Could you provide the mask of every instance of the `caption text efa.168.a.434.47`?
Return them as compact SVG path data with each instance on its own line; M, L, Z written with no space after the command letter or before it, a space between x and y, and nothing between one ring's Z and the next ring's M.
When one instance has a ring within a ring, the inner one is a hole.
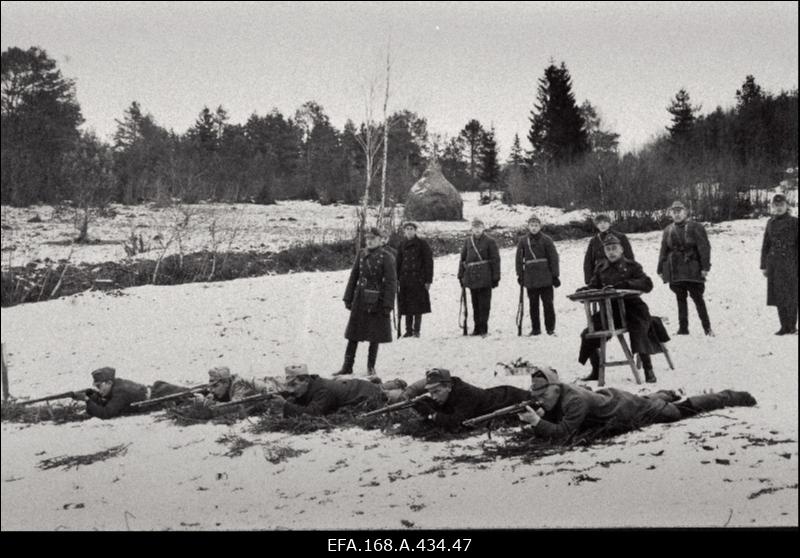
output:
M437 552L445 551L464 552L469 550L472 539L464 538L457 538L449 540L443 538L397 539L389 538L365 539L347 538L330 538L326 549L330 552L390 552L395 551L416 552Z

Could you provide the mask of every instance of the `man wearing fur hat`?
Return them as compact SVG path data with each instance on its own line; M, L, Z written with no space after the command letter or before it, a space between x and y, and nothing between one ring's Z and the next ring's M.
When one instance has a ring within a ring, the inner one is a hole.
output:
M529 393L525 390L510 386L500 386L484 389L471 385L457 377L453 377L448 370L440 368L431 368L426 373L424 388L430 395L430 399L417 402L414 409L434 425L447 429L454 430L460 428L464 420L480 416L529 399Z
M604 241L605 259L597 264L595 271L587 286L578 290L610 288L638 290L646 293L652 291L653 285L651 280L644 272L640 264L624 257L622 245L616 236L609 234ZM626 322L631 342L631 351L640 355L647 383L656 382L650 355L662 352L661 343L670 340L659 320L653 320L646 304L638 295L624 298ZM586 381L598 380L600 357L599 351L600 343L599 339L585 337L589 329L585 329L582 333L579 361L583 365L588 359L592 365L592 374L582 379ZM598 312L593 318L596 328L601 329L601 319ZM621 320L616 305L614 309L614 322L618 324Z
M669 209L674 223L667 226L663 232L657 272L676 295L678 306L679 326L678 335L688 335L688 311L687 296L693 300L702 325L707 336L714 336L705 302L703 297L706 279L711 267L710 258L711 249L706 231L702 224L689 219L686 207L681 201L675 201Z
M781 328L774 334L779 335L796 335L798 314L798 218L789 214L787 199L783 194L776 194L772 199L773 216L768 220L762 244L761 257L761 271L767 279L767 305L777 307Z
M588 432L621 433L649 424L672 422L704 412L731 406L753 406L757 402L749 393L726 390L718 393L706 394L682 399L673 391L661 391L645 396L639 396L614 388L604 388L594 391L578 385L561 383L555 370L545 367L532 372L530 394L542 404L537 410L528 407L526 412L519 415L520 420L531 425L536 436L558 443L571 442L577 435Z
M398 282L399 286L398 299L398 312L400 316L405 316L405 332L404 337L420 337L422 315L431 312L429 290L433 280L433 259L432 252L428 243L417 235L417 224L409 221L403 225L405 239L399 246L396 259Z
M289 396L285 399L278 395L272 401L285 418L302 415L324 415L332 413L344 407L359 405L376 408L387 400L379 384L369 381L355 378L341 379L326 379L310 373L305 363L285 367L286 380L285 389Z
M352 375L358 343L364 341L369 342L367 365L368 375L376 375L375 367L380 343L392 342L392 326L390 317L394 306L394 299L397 289L395 259L383 247L382 232L374 226L366 232L366 248L359 253L353 265L343 299L345 306L351 313L344 336L348 341L342 368L333 375Z
M458 274L458 279L462 286L470 289L473 310L474 328L472 335L484 336L488 334L488 323L491 307L492 289L498 286L501 274L499 250L494 239L485 234L484 222L477 218L472 221L471 234L466 240L461 252Z
M528 295L532 328L530 335L541 335L541 328L539 304L541 298L544 315L545 328L548 335L555 335L556 318L554 307L554 288L558 288L561 284L560 280L559 257L554 243L549 236L541 232L541 221L537 216L533 216L528 219L529 232L519 241L516 254L516 271L519 285L525 287Z
M583 264L585 283L588 284L598 263L606 259L603 243L608 235L612 234L619 239L623 250L623 256L631 261L635 259L630 242L624 234L611 229L613 223L609 215L605 214L599 214L594 217L594 224L598 231L592 238L587 248Z

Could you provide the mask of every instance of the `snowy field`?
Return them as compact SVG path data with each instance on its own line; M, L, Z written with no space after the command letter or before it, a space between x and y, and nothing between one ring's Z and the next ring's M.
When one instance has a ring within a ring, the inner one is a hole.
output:
M653 357L659 384L637 386L624 368L612 368L607 385L643 393L656 389L683 389L690 395L709 388L749 390L758 400L758 407L725 409L708 416L668 425L656 425L616 438L613 444L577 449L524 465L518 458L482 464L453 464L449 457L480 452L484 444L503 444L503 435L482 433L456 442L426 442L354 428L297 436L249 433L249 423L180 427L151 415L65 424L2 424L2 529L149 529L482 528L652 526L798 526L798 337L772 335L779 326L775 309L765 307L765 280L758 269L763 220L722 223L709 229L713 252L706 299L717 338L705 338L690 304L692 336L675 338L669 345L677 370L669 371L662 356ZM116 366L118 376L148 383L158 379L192 385L205 380L207 368L223 364L246 375L280 375L286 364L302 362L325 377L341 366L347 315L341 300L348 272L319 272L167 287L147 286L123 291L122 296L91 292L50 301L1 309L2 330L14 396L32 397L88 386L92 369L105 365ZM380 347L377 370L384 379L418 380L429 366L445 367L467 381L485 387L505 383L527 388L526 378L495 376L496 363L521 357L557 368L566 382L588 372L576 363L579 331L586 325L582 307L564 297L580 286L585 240L559 242L563 284L556 295L557 337L517 337L514 321L518 292L512 273L512 250L502 250L504 276L494 295L488 338L462 337L458 325L457 255L438 257L431 291L434 313L423 318L422 339L402 339ZM129 443L126 455L70 470L36 468L43 459L94 452ZM292 215L322 224L324 218L302 213L300 203L253 209L252 228L272 235L267 224L291 206ZM633 249L647 272L654 276L660 232L631 235ZM677 328L673 293L658 281L655 290L645 298L654 314L668 317L670 333ZM257 443L237 457L225 457L227 447L215 441L225 434L236 434ZM306 452L276 465L266 459L271 447L286 446ZM365 373L366 348L361 345L355 368ZM323 210L352 219L351 207Z
M77 236L72 212L57 212L52 206L34 206L26 208L2 207L2 268L24 265L28 262L69 259L72 263L118 261L127 257L123 244L133 235L149 250L135 257L155 259L163 253L170 254L182 249L184 253L206 250L227 251L278 251L297 244L322 243L354 238L357 223L356 206L338 205L323 206L311 201L282 201L274 205L264 206L248 204L201 204L161 208L112 204L110 208L117 216L98 217L90 224L89 235L96 244L73 245L70 241ZM562 224L586 218L590 213L585 210L565 212L559 208L545 207L531 208L524 205L505 205L498 201L482 206L478 204L479 192L462 193L464 200L464 220L457 222L424 222L420 234L465 233L474 217L483 219L487 227L522 228L528 217L535 212L546 223ZM398 219L402 219L402 206L398 206ZM28 222L38 216L41 222ZM185 228L178 227L185 222Z

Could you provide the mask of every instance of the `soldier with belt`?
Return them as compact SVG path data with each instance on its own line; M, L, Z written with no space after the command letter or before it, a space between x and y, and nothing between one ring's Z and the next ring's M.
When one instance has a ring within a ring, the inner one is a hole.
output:
M767 279L767 305L777 307L781 327L775 335L797 334L798 304L798 218L789 214L787 199L783 194L776 194L772 201L774 216L770 218L767 224L763 240L761 254L761 271Z
M529 301L532 328L530 335L541 335L541 327L539 307L539 300L541 299L544 315L545 328L548 335L555 335L556 317L554 307L554 288L558 288L561 284L560 280L559 257L553 241L549 236L541 232L541 221L537 216L533 216L528 219L529 233L519 241L516 254L516 270L519 285L526 288Z

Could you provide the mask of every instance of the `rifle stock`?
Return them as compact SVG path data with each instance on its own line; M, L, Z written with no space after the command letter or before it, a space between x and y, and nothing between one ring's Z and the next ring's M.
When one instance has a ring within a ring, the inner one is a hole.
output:
M427 393L424 393L409 400L403 401L386 406L376 410L361 414L359 418L366 418L382 414L413 407L418 402L431 396Z
M72 398L74 394L83 392L89 395L97 390L89 388L84 390L78 390L70 391L48 396L30 400L18 402L17 404L21 406L25 406L36 403L57 400L61 399Z
M193 388L189 388L185 391L169 395L151 399L135 402L131 404L131 407L136 408L140 408L155 405L161 403L183 398L187 396L205 391L210 388L210 384L204 384Z
M461 308L463 309L463 313L464 319L462 324L460 324L462 328L462 334L466 336L468 333L468 307L466 297L466 288L462 286L461 291Z
M499 409L490 413L462 421L463 426L473 427L491 420L502 417L523 412L529 406L535 409L542 406L538 400L532 399L533 400L528 400Z

